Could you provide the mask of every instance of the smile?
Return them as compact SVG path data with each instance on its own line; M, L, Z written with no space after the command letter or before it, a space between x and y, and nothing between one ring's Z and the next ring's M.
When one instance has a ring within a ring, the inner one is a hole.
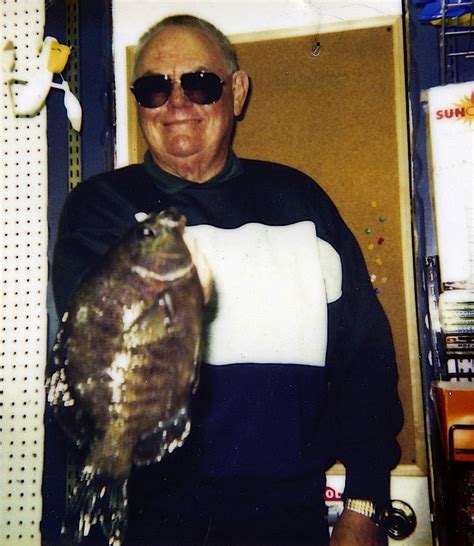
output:
M202 121L199 119L185 119L183 120L175 120L163 122L164 127L173 126L197 125Z

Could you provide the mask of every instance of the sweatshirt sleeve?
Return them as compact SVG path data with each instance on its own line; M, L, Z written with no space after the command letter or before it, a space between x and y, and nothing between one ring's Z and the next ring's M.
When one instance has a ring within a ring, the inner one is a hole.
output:
M390 495L390 470L399 463L400 449L396 438L402 426L403 414L397 390L398 375L390 325L374 290L359 246L349 229L344 224L338 248L341 257L343 282L341 299L330 305L330 328L333 332L328 360L330 384L330 400L335 421L336 445L336 458L345 465L346 473L345 497L369 499L380 505L388 502Z
M63 208L59 225L52 266L52 284L58 317L62 316L67 308L70 301L83 276L99 262L104 254L118 241L128 228L134 217L131 206L118 197L104 180L97 178L84 181L70 193Z

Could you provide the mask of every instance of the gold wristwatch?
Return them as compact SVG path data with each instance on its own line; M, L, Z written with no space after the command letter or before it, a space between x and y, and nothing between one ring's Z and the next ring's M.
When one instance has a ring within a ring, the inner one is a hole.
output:
M346 498L344 502L344 508L355 512L370 518L377 525L381 527L383 531L387 536L396 540L400 540L409 536L416 529L416 516L412 508L406 503L400 500L392 500L386 506L378 507L371 501L366 499L360 499Z
M370 518L378 524L377 511L375 505L372 501L364 499L359 499L347 498L344 502L344 508L355 512Z

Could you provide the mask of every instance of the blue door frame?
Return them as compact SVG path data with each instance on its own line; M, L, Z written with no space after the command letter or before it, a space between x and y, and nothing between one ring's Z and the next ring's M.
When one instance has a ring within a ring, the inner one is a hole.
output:
M71 59L75 54L79 60L77 70L80 93L79 97L83 111L83 121L79 138L81 154L79 159L82 179L114 168L115 139L114 92L112 42L112 0L65 0L58 2L47 2L45 35L54 36L61 43L70 44L68 37L74 31L77 35L74 41L78 50L71 51ZM48 166L49 188L48 216L49 230L49 261L51 262L61 210L69 190L69 127L61 93L51 92L47 102L48 134ZM51 411L47 408L45 414L45 447L44 456L42 538L44 546L60 544L60 528L66 502L66 468L67 452L64 437L55 424ZM50 286L48 291L49 343L50 348L58 327L58 323ZM78 15L72 30L68 17L71 13L71 5ZM68 66L64 74L68 80Z

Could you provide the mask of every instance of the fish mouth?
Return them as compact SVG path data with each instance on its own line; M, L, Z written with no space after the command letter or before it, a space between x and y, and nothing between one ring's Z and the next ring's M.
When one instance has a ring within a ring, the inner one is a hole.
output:
M191 271L193 267L193 263L192 262L187 265L174 271L166 273L158 273L154 271L149 270L141 266L133 266L131 270L136 273L141 277L145 279L151 279L163 282L168 282L176 280L181 278L187 275Z
M181 253L174 253L170 252L170 253L160 251L156 253L156 256L162 258L160 257L166 258L177 259L182 258L183 254Z

